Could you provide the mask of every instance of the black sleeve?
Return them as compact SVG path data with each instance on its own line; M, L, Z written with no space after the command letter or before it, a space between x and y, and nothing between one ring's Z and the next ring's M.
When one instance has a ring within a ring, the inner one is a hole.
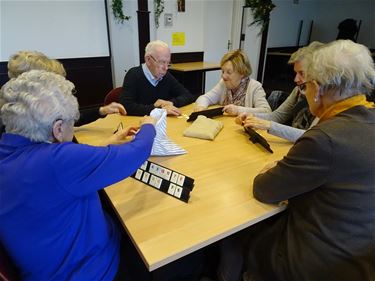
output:
M141 77L138 77L137 68L131 68L127 73L124 78L123 85L123 91L120 95L120 102L125 108L127 112L127 115L140 116L149 115L151 111L155 108L153 104L142 104L137 102L137 83L143 83L140 81Z
M80 116L79 120L76 121L75 126L79 126L87 124L93 122L99 118L102 118L106 116L101 116L99 113L99 107L95 107L95 108L80 110Z
M264 173L257 175L254 180L253 187L253 194L255 198L262 202L269 203L275 203L283 201L304 193L311 191L325 184L328 180L330 174L332 154L332 145L329 137L320 130L311 129L304 134L295 144L284 158L273 168Z
M185 87L174 78L172 74L168 73L168 78L170 83L171 83L170 94L171 98L170 101L173 102L174 106L179 107L181 107L190 104L195 101L196 97L189 92Z

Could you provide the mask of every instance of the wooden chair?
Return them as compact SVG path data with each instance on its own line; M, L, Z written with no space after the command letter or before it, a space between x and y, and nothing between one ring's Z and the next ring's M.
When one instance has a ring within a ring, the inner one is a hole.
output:
M123 89L123 87L119 87L112 89L106 96L104 100L104 105L107 105L111 103L112 102L119 102L119 97Z
M0 243L0 281L16 281L20 280L20 279L19 275L15 266L6 252L3 246Z

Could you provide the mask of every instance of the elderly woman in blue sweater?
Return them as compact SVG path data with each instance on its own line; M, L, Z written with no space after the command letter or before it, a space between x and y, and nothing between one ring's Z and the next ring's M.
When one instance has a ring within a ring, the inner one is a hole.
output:
M5 102L1 111L6 130L0 141L0 240L19 269L23 280L114 280L119 267L120 245L120 234L114 223L102 208L97 191L129 176L149 157L155 134L154 119L150 117L143 117L140 129L132 141L125 144L96 147L72 143L74 121L79 117L77 100L72 94L73 84L60 75L39 70L32 70L10 80L2 89L2 96ZM123 134L116 134L113 138L125 138L130 130L124 130Z

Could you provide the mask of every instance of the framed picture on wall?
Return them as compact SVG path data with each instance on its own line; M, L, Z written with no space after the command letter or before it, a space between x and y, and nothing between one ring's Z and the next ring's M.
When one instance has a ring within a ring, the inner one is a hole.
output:
M177 0L178 13L179 12L185 12L185 0Z

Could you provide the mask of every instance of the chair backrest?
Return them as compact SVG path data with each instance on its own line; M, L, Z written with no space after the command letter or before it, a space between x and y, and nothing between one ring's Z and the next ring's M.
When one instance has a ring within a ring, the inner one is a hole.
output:
M16 281L20 280L20 278L15 266L14 265L2 245L0 243L0 281Z
M356 42L357 37L359 29L359 24L358 26L357 21L351 18L348 18L339 23L338 27L339 31L336 39L349 39L355 42Z
M272 91L270 95L268 96L267 100L272 110L273 111L277 109L286 99L289 95L289 93L282 91Z
M111 103L112 102L119 102L119 97L123 89L123 87L119 87L112 89L106 96L104 100L104 105L107 105Z

